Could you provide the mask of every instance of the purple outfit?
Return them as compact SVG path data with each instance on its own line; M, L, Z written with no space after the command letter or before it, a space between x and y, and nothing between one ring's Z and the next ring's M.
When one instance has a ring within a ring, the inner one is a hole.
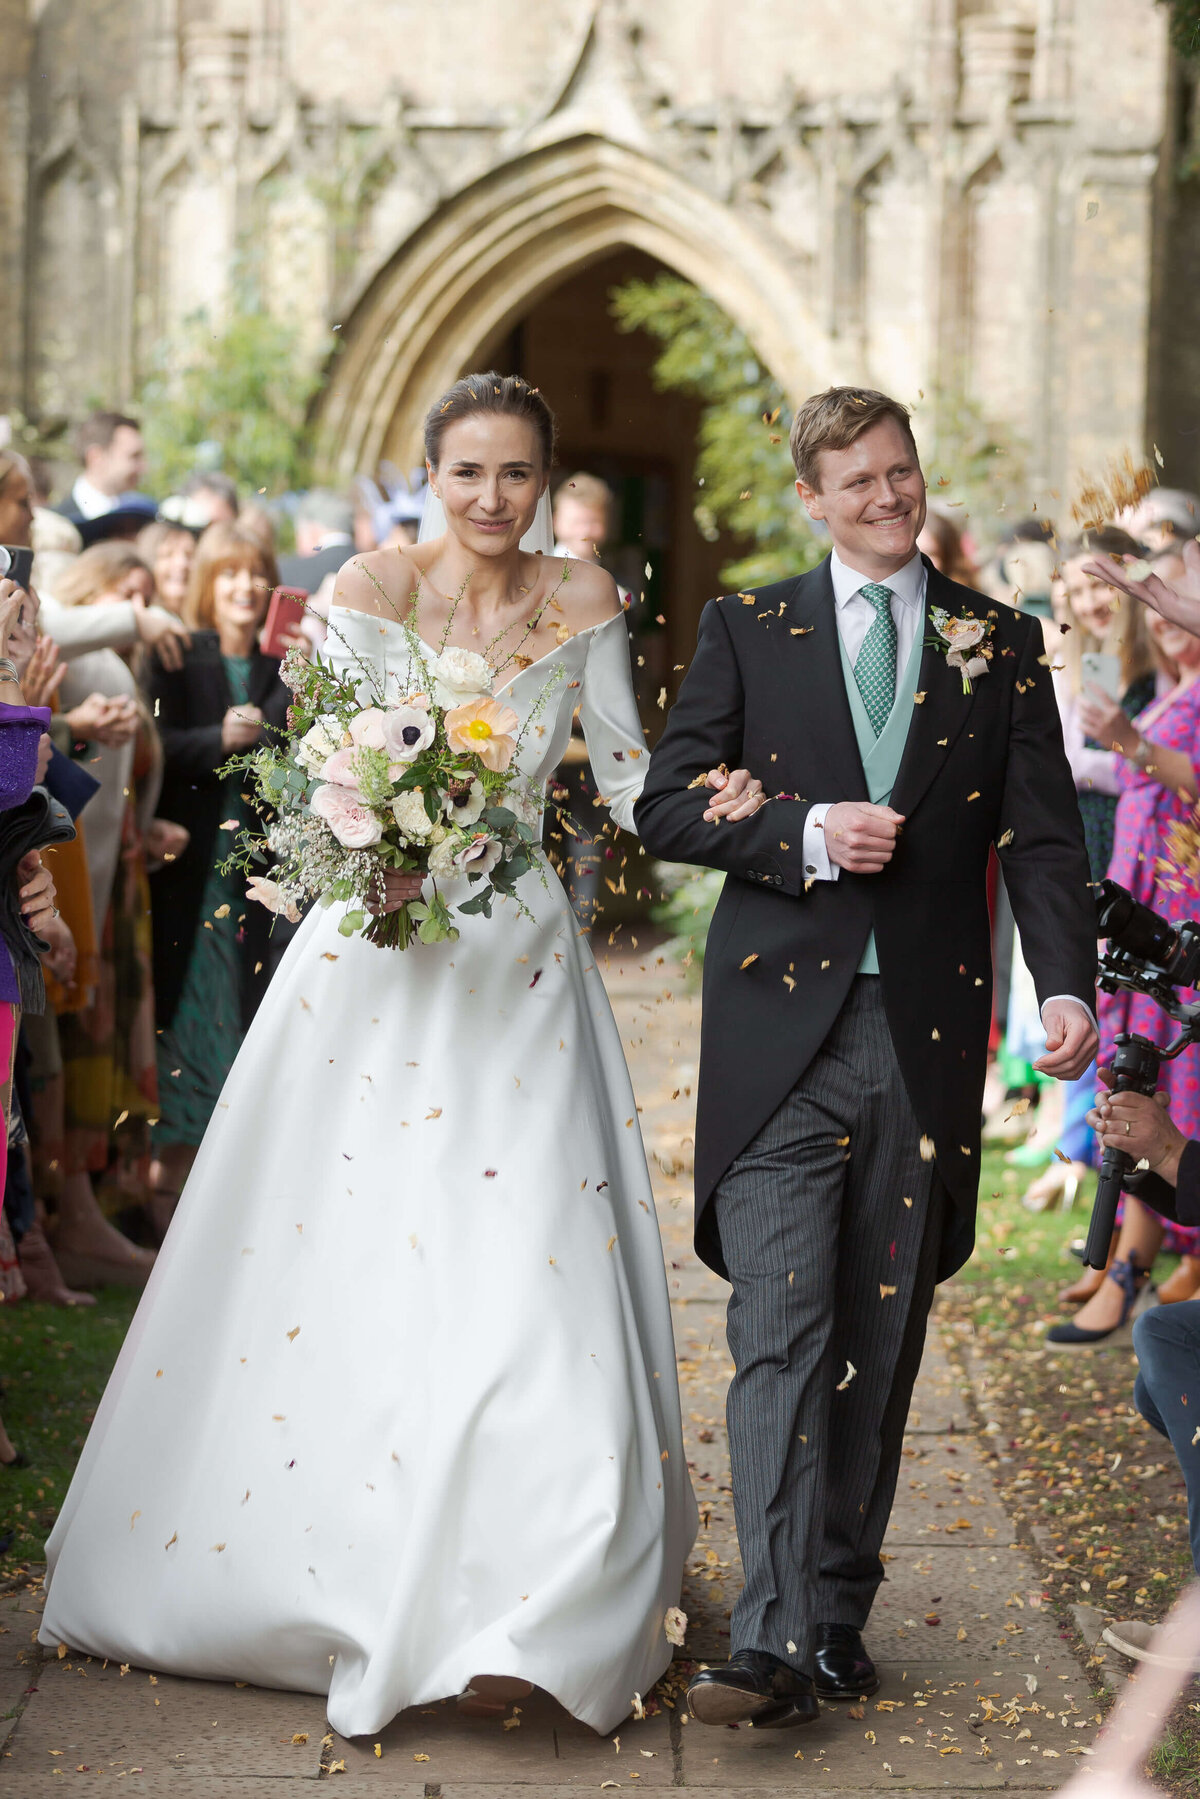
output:
M40 737L49 730L51 714L48 708L0 703L0 810L7 810L21 805L28 799L35 781ZM20 997L17 975L9 948L0 942L0 1004L18 1004Z
M1157 913L1173 923L1200 916L1200 879L1195 870L1159 866L1169 858L1169 827L1193 820L1193 805L1121 758L1117 769L1120 789L1110 876ZM1200 680L1195 680L1164 702L1156 702L1135 720L1142 736L1154 744L1186 754L1200 773ZM1176 1034L1176 1027L1148 996L1123 992L1099 997L1100 1064L1111 1061L1115 1037L1119 1031L1135 1032L1162 1046ZM1189 1138L1200 1136L1200 1084L1194 1052L1162 1064L1159 1087L1168 1094L1173 1123ZM1200 1256L1200 1229L1169 1224L1164 1247L1176 1253ZM1194 999L1195 991L1179 989L1182 998ZM1148 728L1141 721L1152 718Z

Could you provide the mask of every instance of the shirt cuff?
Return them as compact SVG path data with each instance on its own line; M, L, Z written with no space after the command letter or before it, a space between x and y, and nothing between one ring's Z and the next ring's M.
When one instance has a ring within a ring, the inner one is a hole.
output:
M830 858L825 840L823 827L825 818L833 802L815 804L810 808L805 821L802 844L803 850L803 871L806 880L837 880L841 870Z
M1042 1003L1039 1014L1044 1025L1044 1016L1046 1007L1058 1001L1069 1001L1083 1010L1095 1030L1099 1030L1098 1022L1095 1014L1091 1007L1074 995L1063 994L1050 996Z

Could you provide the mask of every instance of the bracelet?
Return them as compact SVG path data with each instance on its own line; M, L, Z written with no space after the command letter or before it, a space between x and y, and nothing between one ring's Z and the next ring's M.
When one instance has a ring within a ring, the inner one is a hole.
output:
M9 658L0 656L0 674L5 675L16 684L20 685L20 675L15 663Z
M1125 758L1130 764L1141 772L1147 772L1151 765L1150 760L1155 750L1155 746L1146 738L1140 736L1136 749Z

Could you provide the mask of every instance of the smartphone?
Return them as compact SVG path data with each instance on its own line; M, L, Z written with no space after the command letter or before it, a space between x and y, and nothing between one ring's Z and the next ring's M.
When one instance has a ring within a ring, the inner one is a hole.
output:
M1120 659L1116 654L1100 652L1083 651L1080 658L1081 684L1085 687L1096 687L1115 702L1120 702L1122 687Z
M28 589L31 577L34 553L32 548L21 546L0 545L0 578L12 579L21 589Z
M275 588L270 603L260 644L263 654L280 658L285 654L287 646L285 639L295 635L307 613L310 595L303 589L280 586Z

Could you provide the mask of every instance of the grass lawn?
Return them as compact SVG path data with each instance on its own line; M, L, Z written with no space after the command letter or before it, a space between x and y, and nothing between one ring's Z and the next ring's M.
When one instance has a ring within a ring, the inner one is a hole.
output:
M0 1557L0 1582L44 1558L44 1539L65 1493L89 1425L140 1295L127 1289L111 1288L99 1293L97 1306L70 1310L24 1301L0 1311L0 1411L9 1435L30 1465L22 1470L0 1470L0 1540L11 1536L12 1541Z

